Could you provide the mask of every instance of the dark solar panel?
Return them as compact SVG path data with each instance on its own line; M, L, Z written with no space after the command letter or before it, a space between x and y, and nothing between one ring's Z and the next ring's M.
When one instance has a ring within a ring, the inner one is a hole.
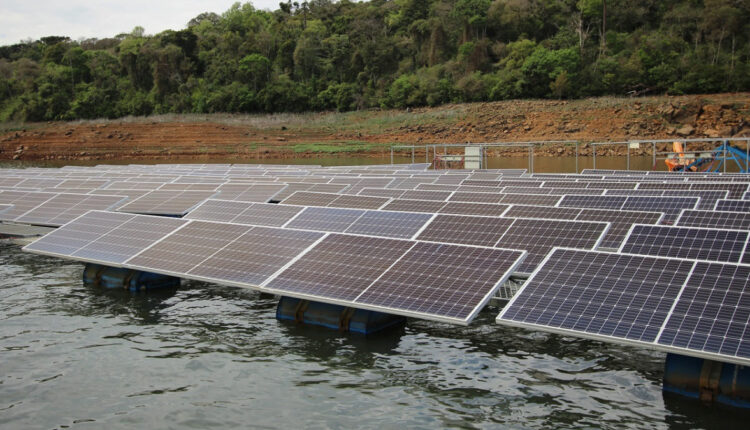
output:
M363 210L332 208L309 207L305 209L284 227L329 232L343 232L366 212Z
M288 186L285 184L278 184L270 183L268 184L225 184L219 187L220 194L217 196L222 199L249 202L268 202Z
M189 271L187 275L204 279L238 283L258 286L323 236L323 233L286 230L271 228L257 227L251 229L235 240Z
M446 191L434 191L412 190L406 190L400 198L406 199L419 200L425 200L444 201L451 196L452 192Z
M546 219L569 220L574 220L582 210L578 208L569 208L549 207L525 205L514 205L503 215L512 218L531 218Z
M681 215L675 224L679 226L694 227L720 228L746 230L750 230L750 213L744 212L697 210L686 210L682 211Z
M116 209L121 212L162 215L175 215L182 216L188 212L203 201L211 197L215 193L212 191L161 191L157 190L148 193Z
M264 286L273 290L277 290L283 294L297 294L344 301L353 301L374 281L404 254L407 250L413 246L415 242L391 239L331 234Z
M209 199L204 202L199 206L188 213L184 218L187 219L222 222L230 222L245 210L252 205L252 203L223 200ZM301 208L293 207L299 210Z
M529 254L517 270L523 273L531 273L554 247L567 247L581 249L592 249L596 247L609 224L594 222L549 220L537 219L516 219L495 245L502 248L527 250Z
M315 192L310 192L298 191L293 194L281 202L281 203L289 205L310 206L315 206L324 207L326 206L341 196L339 194Z
M699 262L695 267L670 315L658 340L658 344L719 355L746 359L750 359L750 338L747 334L747 327L750 320L750 290L748 284L750 277L750 267L737 265Z
M600 196L578 195L564 195L558 206L563 207L589 208L596 209L621 209L627 198L628 197L620 196Z
M693 259L724 262L739 262L749 235L747 231L709 229L690 227L676 227L645 225L634 225L631 231L623 243L620 251L624 253Z
M232 223L266 226L271 227L282 227L304 209L297 206L291 206L263 203L256 203L250 205L241 213L231 220Z
M455 202L463 202L486 203L500 203L504 195L497 192L473 192L455 191L448 201Z
M504 194L500 203L507 204L534 205L537 206L555 206L560 201L561 197L556 195L535 195L513 194Z
M418 237L419 240L461 244L468 244L493 247L514 221L512 219L493 217L480 217L449 215L437 215L427 226ZM505 248L513 248L510 246L500 245Z
M654 342L694 263L680 260L565 249L556 249L506 306L498 317L497 322L531 328L540 328L569 334L588 335L606 340L624 339L633 341Z
M198 221L190 221L189 224L127 261L128 265L148 270L164 273L183 274L189 271L194 267L237 239L253 227Z
M429 213L436 213L447 204L444 202L416 200L395 199L382 208L383 210L392 211L418 212Z
M448 214L463 215L495 216L501 216L508 209L509 205L497 204L474 203L466 202L449 202L440 209L438 213Z
M406 239L412 238L430 219L433 215L420 213L395 212L381 211L368 211L356 220L346 231L346 233L369 235L383 237L403 238Z
M747 212L750 212L750 200L737 200L724 199L716 201L715 210L718 211Z
M364 196L384 197L391 198L398 198L402 196L407 190L395 189L391 189L369 188L365 188L360 190L357 195Z
M656 212L661 212L665 213L662 223L673 223L679 215L681 209L694 209L699 200L697 197L659 197L637 196L629 196L621 208L622 210L636 210Z
M454 319L467 324L471 321L490 298L499 286L511 273L523 255L522 251L517 251L428 243L418 243L410 250L380 278L356 299L355 303L366 304L392 310L403 311L431 317Z
M327 205L328 207L343 208L368 209L378 209L391 200L389 198L352 195L342 195L337 198Z
M608 222L611 224L598 248L619 248L633 224L658 224L664 216L663 213L655 212L626 211L622 210L613 210L583 209L576 219L579 220L589 221Z

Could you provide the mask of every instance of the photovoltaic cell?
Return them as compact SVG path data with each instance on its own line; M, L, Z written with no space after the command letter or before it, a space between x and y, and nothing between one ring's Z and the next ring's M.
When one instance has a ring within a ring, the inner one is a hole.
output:
M739 262L750 233L746 231L710 229L687 227L673 227L635 224L622 245L620 252L624 253L693 259L724 262Z
M508 229L513 222L512 219L492 217L480 217L449 215L441 215L434 218L420 234L417 239L422 240L447 243L467 244L493 247L500 238ZM505 248L513 248L509 246L501 245Z
M258 286L281 268L323 236L324 233L285 230L273 228L256 227L249 230L235 240L189 271L188 275L209 280L227 281Z
M507 277L523 256L523 252L517 251L442 244L418 243L410 250L380 278L358 297L355 302L386 308L455 319L465 323L469 323L500 285Z
M739 200L723 199L717 201L715 208L716 211L722 211L745 212L750 212L750 200Z
M596 247L608 227L607 223L534 219L515 219L513 223L494 246L511 249L520 249L528 251L528 255L524 261L517 270L523 273L531 273L554 247L567 247L581 249L592 249Z
M693 261L566 249L556 249L552 253L505 307L497 319L498 323L557 331L567 334L587 335L612 341L619 339L651 343L656 340L674 302L694 265Z
M144 250L134 257L127 261L128 265L159 272L179 274L188 272L194 267L228 245L253 227L239 225L214 223L201 221L191 221L188 225L170 235L151 247Z
M437 212L443 214L468 215L491 216L502 216L509 206L501 204L469 203L471 202L448 202Z
M750 339L747 335L747 326L750 319L750 291L748 283L750 279L750 267L737 265L699 262L695 267L666 323L658 344L732 357L750 358Z
M433 216L429 214L381 211L368 211L358 219L345 231L346 233L408 239L414 236Z
M722 228L744 230L750 230L750 213L746 212L690 210L683 210L675 225L679 226L692 227Z
M346 230L358 219L366 212L364 210L333 208L309 207L304 210L287 224L284 227L291 228L329 232L342 232Z
M331 234L265 285L268 288L287 294L296 294L345 301L352 301L357 297L374 281L414 245L414 242L391 239Z

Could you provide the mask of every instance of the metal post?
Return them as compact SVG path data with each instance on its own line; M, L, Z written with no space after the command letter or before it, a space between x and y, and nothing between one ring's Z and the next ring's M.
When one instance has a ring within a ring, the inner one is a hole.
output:
M411 150L411 163L414 164L415 162L415 147L416 146L412 145Z
M630 144L628 143L626 147L626 155L627 153L626 160L626 170L629 171L630 169Z
M394 151L393 146L391 146L390 151L390 160L392 166L394 163Z
M429 149L427 144L425 144L425 162L428 163L429 163Z
M575 173L577 174L579 170L578 162L579 150L579 142L576 142L575 145Z
M652 142L652 169L656 167L656 143L654 142Z
M726 140L722 143L724 143L723 152L724 157L723 168L723 172L726 173L727 157L727 147L728 143Z
M596 145L594 144L592 144L592 148L593 164L593 170L595 170L597 169L596 164Z

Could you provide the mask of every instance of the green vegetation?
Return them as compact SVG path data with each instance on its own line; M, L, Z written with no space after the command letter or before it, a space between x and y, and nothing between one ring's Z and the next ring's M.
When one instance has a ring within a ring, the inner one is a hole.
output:
M750 90L750 1L741 0L374 0L366 2L317 0L282 4L273 12L256 10L250 3L236 4L223 14L203 13L191 20L186 29L147 36L141 27L112 38L75 41L57 35L0 48L0 118L1 122L110 118L174 113L351 111L376 107L401 108L465 102L530 98L575 98L606 95L711 93Z

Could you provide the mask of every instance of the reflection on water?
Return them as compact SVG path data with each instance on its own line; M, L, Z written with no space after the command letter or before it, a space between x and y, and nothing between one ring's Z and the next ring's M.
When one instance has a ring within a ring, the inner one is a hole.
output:
M681 428L729 426L739 427L741 418L699 406L683 399L664 399L661 390L663 354L579 339L513 329L493 324L498 308L486 309L469 328L413 320L400 329L373 336L350 335L275 320L276 298L241 289L187 281L178 289L146 294L86 287L81 283L82 265L23 253L16 246L0 242L0 428L52 428L92 426L122 428L169 427L189 428L286 427L348 428L445 427L482 428L501 426L517 428Z

